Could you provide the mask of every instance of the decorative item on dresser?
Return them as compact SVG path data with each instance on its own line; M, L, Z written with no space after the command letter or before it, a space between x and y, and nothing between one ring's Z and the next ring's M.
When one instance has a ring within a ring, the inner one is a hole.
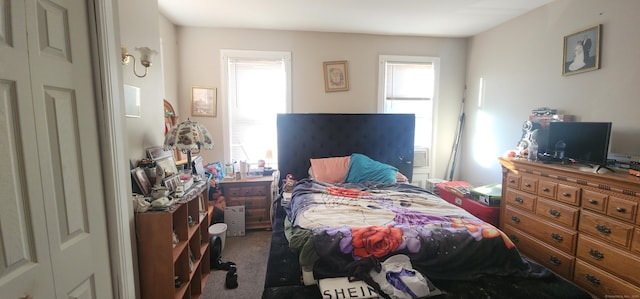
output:
M208 229L212 208L205 212L200 211L200 203L206 196L207 186L205 182L197 182L180 198L180 202L160 211L150 211L135 214L141 298L199 298L202 294L210 271L209 234Z
M271 228L271 209L275 191L277 187L277 170L272 176L250 177L240 180L229 179L225 178L219 184L226 202L227 207L238 206L245 206L245 229L258 229Z
M517 246L521 253L531 258L601 298L630 298L640 295L640 219L637 215L640 198L640 179L623 172L616 172L603 174L581 171L578 165L547 164L511 158L499 158L503 171L503 187L501 219L501 227Z
M176 148L187 154L187 169L191 169L192 163L192 154L198 154L202 148L209 149L213 149L213 138L205 126L188 119L182 122L170 129L170 131L166 134L164 142L164 150L170 150Z

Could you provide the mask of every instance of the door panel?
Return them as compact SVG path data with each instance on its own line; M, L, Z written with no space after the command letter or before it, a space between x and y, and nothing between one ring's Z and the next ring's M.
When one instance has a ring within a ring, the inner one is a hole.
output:
M0 292L3 298L18 298L28 294L36 298L49 298L54 292L54 288L46 227L42 185L40 179L37 143L35 135L35 119L33 115L33 104L31 95L26 34L25 1L17 0L0 0L0 53L0 120L0 170L0 207L0 273Z
M0 137L10 142L0 145L0 166L11 171L0 172L3 193L0 226L0 293L7 298L16 298L28 295L38 298L112 298L112 292L100 155L90 42L87 2L79 0L0 0L0 13L4 10L5 21L0 24L0 60L2 67L0 72Z

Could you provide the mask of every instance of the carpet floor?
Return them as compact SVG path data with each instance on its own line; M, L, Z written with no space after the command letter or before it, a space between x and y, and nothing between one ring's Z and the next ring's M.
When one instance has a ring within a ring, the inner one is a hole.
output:
M221 270L212 270L204 290L203 299L221 298L230 299L260 299L263 291L272 232L265 230L256 230L254 231L248 231L243 237L226 237L225 243L225 247L222 253L222 262L234 262L237 268L238 282L238 287L234 289L226 289L225 284L227 271Z

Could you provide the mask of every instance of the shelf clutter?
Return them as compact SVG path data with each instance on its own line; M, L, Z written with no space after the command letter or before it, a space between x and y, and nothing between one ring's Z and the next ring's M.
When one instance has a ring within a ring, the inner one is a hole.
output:
M174 204L161 211L152 210L136 214L136 228L141 294L141 298L198 298L202 295L210 270L210 239L208 229L212 211L206 204L207 184L203 181L194 183L181 198L174 199Z

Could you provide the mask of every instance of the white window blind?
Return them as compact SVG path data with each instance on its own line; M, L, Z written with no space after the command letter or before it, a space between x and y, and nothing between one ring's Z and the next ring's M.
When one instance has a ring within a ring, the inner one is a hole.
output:
M415 137L414 143L416 148L432 148L434 98L436 87L437 58L408 56L384 56L380 57L380 85L383 90L379 90L381 104L380 111L386 113L406 113L415 114L416 118Z
M397 100L430 100L433 95L433 84L428 84L433 81L433 65L430 63L393 62L386 62L386 69L387 78L386 83L386 100L390 101Z
M286 113L289 91L287 69L288 60L281 57L261 57L260 53L254 53L254 57L227 57L228 103L228 116L227 123L229 134L229 161L246 161L254 163L260 160L265 160L273 167L277 167L277 138L276 117L278 113ZM271 151L274 156L270 159L266 159L267 151Z

